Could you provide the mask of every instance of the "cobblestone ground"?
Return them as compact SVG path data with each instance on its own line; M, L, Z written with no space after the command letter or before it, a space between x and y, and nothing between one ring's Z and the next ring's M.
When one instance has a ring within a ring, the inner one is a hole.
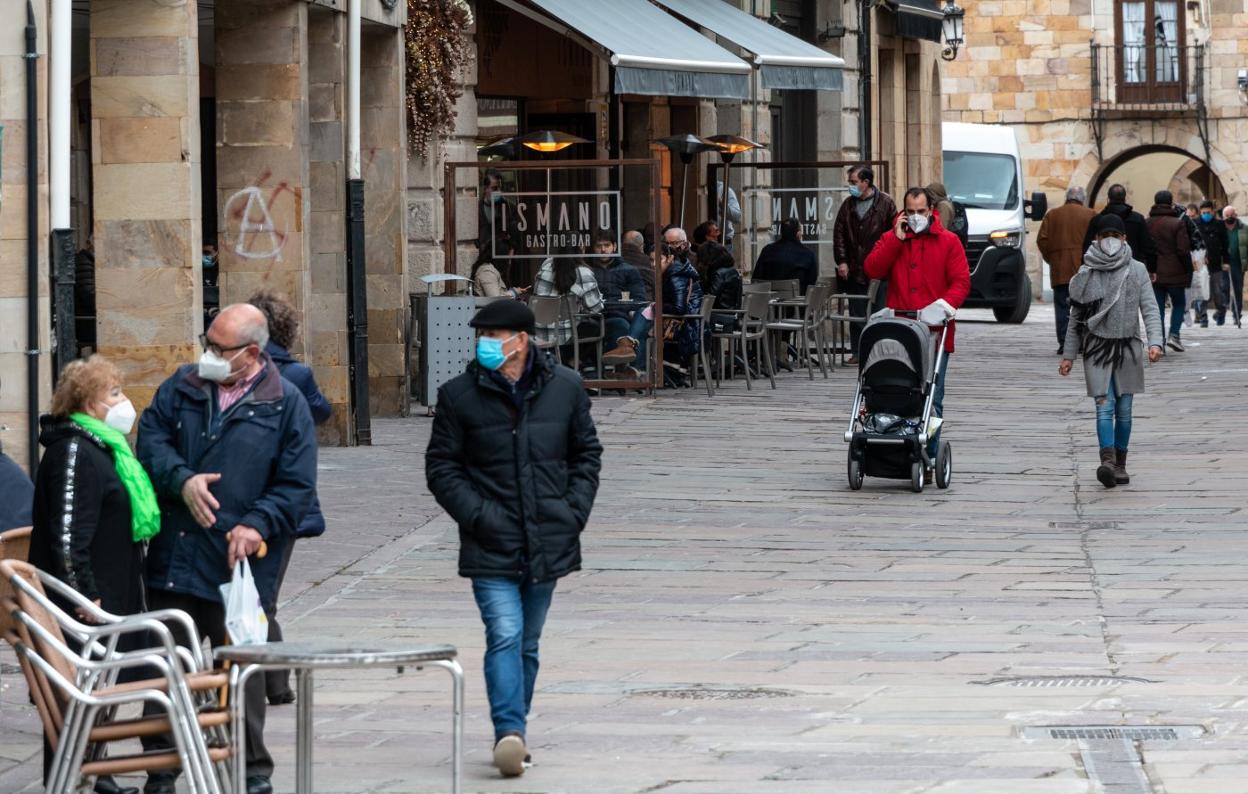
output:
M372 449L327 449L322 456L322 499L332 529L297 550L281 613L289 636L457 644L468 672L467 791L705 794L978 792L1016 794L1248 792L1248 681L1248 549L1241 433L1248 331L1191 328L1184 336L1189 349L1148 370L1150 392L1137 398L1130 487L1105 492L1096 482L1092 409L1079 376L1058 379L1050 314L1041 307L1023 327L964 323L949 385L947 438L955 445L955 487L915 496L900 483L869 480L862 493L847 490L842 432L852 388L849 370L810 382L803 373L782 376L777 391L734 382L711 400L695 391L595 402L607 453L602 489L585 540L586 569L561 582L546 630L530 743L538 764L519 780L501 781L489 765L489 721L481 675L482 633L467 583L454 576L456 533L425 491L422 467L428 419L377 421ZM322 674L316 689L317 792L435 792L449 789L449 698L443 673ZM5 648L0 741L0 792L37 790L38 727ZM1025 727L1065 724L1202 726L1203 738L1125 742L1027 738ZM269 736L279 763L278 790L292 790L293 709L271 709ZM1078 687L989 684L1000 677L1099 676Z

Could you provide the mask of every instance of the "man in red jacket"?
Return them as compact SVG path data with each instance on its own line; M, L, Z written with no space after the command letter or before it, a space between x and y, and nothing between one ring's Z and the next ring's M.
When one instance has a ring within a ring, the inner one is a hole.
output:
M951 318L970 292L970 274L967 258L957 235L943 228L937 215L933 210L931 198L923 188L911 188L904 196L904 210L895 218L892 232L882 236L865 261L864 269L868 278L888 280L887 307L898 311L917 312L932 306L939 306L951 320L941 365L936 377L933 409L935 416L942 417L946 375L950 353L954 352L955 325ZM934 463L939 446L939 427L929 441L929 456Z

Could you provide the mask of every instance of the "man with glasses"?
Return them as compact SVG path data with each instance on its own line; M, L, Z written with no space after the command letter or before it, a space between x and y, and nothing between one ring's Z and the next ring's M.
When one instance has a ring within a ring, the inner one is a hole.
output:
M284 549L315 497L317 444L314 424L304 395L282 377L264 351L269 336L265 314L247 303L223 308L200 340L203 351L196 365L185 365L161 385L139 423L137 455L150 476L162 508L162 528L149 545L146 574L149 608L185 610L214 647L228 642L220 585L230 581L235 562L249 557L259 595L267 611L275 608L276 584ZM247 717L247 794L270 794L273 763L264 743L265 685L261 675L250 680L245 693ZM144 794L174 794L177 771L150 772ZM144 738L145 750L172 748L169 735ZM266 544L266 556L253 557Z
M581 569L580 534L585 527L597 492L602 452L580 376L538 349L532 341L534 313L519 301L499 300L482 307L471 323L478 333L475 358L465 372L441 387L426 457L427 487L460 528L459 575L471 579L472 589L486 632L484 670L494 732L493 763L505 777L521 776L530 759L526 744L526 726L539 666L539 640L558 579Z

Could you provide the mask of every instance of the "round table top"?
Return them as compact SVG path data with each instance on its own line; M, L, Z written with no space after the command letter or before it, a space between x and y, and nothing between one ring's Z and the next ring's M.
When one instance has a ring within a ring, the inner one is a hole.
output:
M296 641L265 643L250 645L228 645L213 649L215 658L242 664L284 664L293 668L387 666L425 662L454 660L457 655L456 647L449 645L404 646L375 644L352 645L349 641Z

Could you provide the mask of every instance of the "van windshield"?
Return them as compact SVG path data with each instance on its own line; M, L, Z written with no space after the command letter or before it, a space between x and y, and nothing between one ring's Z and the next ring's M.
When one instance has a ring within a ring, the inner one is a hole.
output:
M1017 208L1019 200L1019 188L1015 158L1008 155L973 152L945 151L943 155L944 175L944 184L951 200L962 204L969 209L1009 210Z

